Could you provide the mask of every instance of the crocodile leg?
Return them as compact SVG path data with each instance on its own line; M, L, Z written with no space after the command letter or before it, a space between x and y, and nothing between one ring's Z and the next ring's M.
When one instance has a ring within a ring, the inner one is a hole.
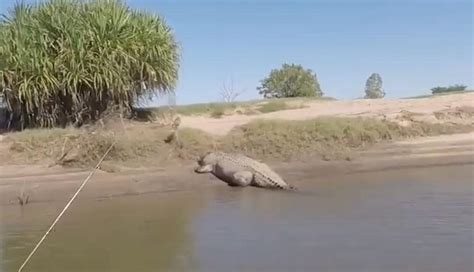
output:
M209 164L207 165L199 166L193 170L195 171L193 172L200 173L209 173L213 171L213 165Z
M253 173L248 171L239 171L235 173L234 172L232 179L234 184L244 187L250 185L253 179Z

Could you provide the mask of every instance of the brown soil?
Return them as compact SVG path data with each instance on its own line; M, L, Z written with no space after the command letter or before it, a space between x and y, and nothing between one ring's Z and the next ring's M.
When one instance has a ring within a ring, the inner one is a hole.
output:
M319 176L334 177L338 175L347 175L355 172L368 171L380 171L390 169L413 167L423 167L437 165L462 164L474 164L474 133L450 135L422 138L388 144L382 144L371 149L353 154L354 160L333 162L314 160L303 162L277 162L269 164L287 180L304 191L305 184L298 181L305 180L311 180L310 177ZM120 173L108 173L98 170L78 197L85 199L99 199L118 196L144 194L154 192L166 192L180 190L200 190L209 186L227 186L208 174L199 175L192 172L195 162L191 161L183 161L181 165L165 168L147 168L132 170ZM82 169L67 169L57 166L49 168L45 165L2 165L0 169L0 205L18 205L18 197L23 189L30 202L60 201L65 203L72 195L89 173Z

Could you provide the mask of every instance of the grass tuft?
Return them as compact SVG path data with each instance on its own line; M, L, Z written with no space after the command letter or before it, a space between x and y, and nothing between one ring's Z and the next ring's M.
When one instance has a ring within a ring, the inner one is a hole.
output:
M224 109L220 108L217 108L213 110L210 115L213 118L223 118L221 117L225 114Z
M266 103L263 104L257 108L258 111L262 113L266 113L284 110L286 110L288 107L286 103L284 101L274 100L275 101L270 101Z

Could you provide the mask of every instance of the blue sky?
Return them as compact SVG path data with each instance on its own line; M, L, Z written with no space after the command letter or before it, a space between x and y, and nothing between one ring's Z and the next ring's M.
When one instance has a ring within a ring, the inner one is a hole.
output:
M348 99L362 96L366 79L374 72L381 73L387 97L403 97L428 93L431 87L460 83L473 87L473 44L472 23L473 5L471 0L400 0L396 1L382 0L306 0L241 1L233 0L208 1L192 0L157 1L149 0L127 0L130 6L161 14L173 29L182 49L182 58L179 83L176 91L178 104L221 100L219 94L223 81L233 78L235 89L246 89L240 100L259 98L256 88L260 80L267 76L271 69L280 67L283 62L301 64L317 73L323 92L329 96ZM2 13L16 1L1 0L0 9Z

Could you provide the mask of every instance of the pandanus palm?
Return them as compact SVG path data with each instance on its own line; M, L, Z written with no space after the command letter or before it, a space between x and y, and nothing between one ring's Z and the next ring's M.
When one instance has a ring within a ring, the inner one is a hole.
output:
M172 92L177 82L179 63L179 49L172 32L161 17L141 11L133 10L120 1L106 0L86 1L64 0L50 0L36 5L18 4L0 21L0 90L9 113L21 127L51 127L97 120L108 107L117 105L127 110L136 103L160 94Z

